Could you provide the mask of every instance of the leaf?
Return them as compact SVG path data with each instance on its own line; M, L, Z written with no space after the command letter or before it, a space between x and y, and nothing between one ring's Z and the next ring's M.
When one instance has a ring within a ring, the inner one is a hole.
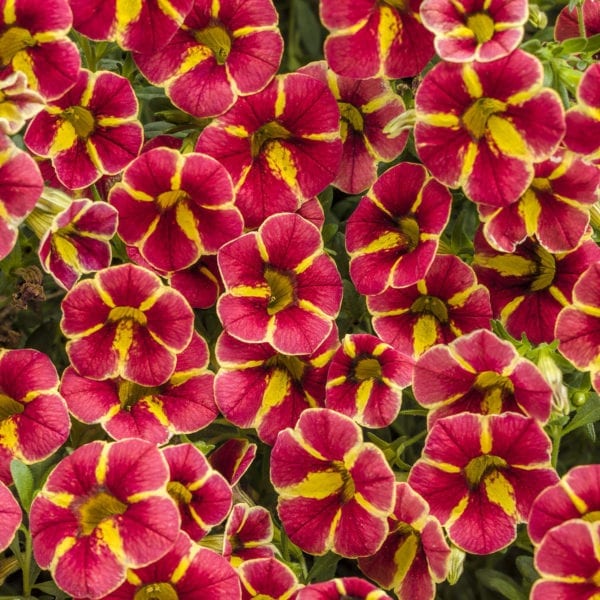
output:
M600 397L596 395L592 395L584 405L578 408L574 416L562 431L562 437L577 429L600 420Z
M476 572L476 576L481 585L488 589L498 593L503 597L509 600L527 600L527 596L516 582L508 576L498 571L491 569L481 569Z
M561 46L563 53L568 55L570 54L583 52L587 46L587 39L585 38L578 37L568 39L562 42Z
M10 464L10 470L23 508L28 512L33 499L34 489L34 478L32 473L28 466L16 459L13 459Z
M321 56L322 41L321 26L310 5L304 0L296 0L293 5L296 15L298 29L300 37L309 57L313 59Z
M308 580L312 582L317 582L329 580L335 577L335 574L338 562L342 559L340 556L332 552L329 552L322 556L316 557L308 575Z
M529 556L522 555L517 557L515 562L518 570L525 580L532 582L538 579L539 575L533 564L533 558Z

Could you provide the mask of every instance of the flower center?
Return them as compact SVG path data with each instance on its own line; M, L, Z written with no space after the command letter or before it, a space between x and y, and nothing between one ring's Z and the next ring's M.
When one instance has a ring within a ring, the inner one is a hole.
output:
M89 535L103 522L125 513L127 509L127 505L108 493L104 492L100 492L90 498L79 507L79 522L83 535Z
M411 252L418 246L420 231L418 221L412 216L402 216L397 223L398 227L405 239L406 247L406 252Z
M146 327L147 321L147 317L140 309L128 306L119 306L111 309L108 319L111 322L123 321L128 320L139 324Z
M593 523L599 521L600 521L600 511L596 510L598 511L592 511L585 514L581 516L582 519L587 522Z
M88 137L93 131L95 127L95 120L93 114L86 108L79 106L72 106L63 111L62 115L64 119L68 121L73 127L77 136L84 139Z
M359 357L353 369L352 376L355 380L362 381L372 379L380 380L382 376L382 372L381 365L378 360L369 356L364 357Z
M294 279L291 273L284 272L271 267L266 267L264 274L265 279L270 289L270 295L267 306L267 314L273 315L291 306L295 301Z
M473 33L478 43L482 44L487 42L493 38L495 32L493 19L485 12L476 12L467 16L466 25Z
M478 391L483 394L483 398L481 402L481 409L483 414L498 414L502 412L503 404L506 398L514 394L514 385L510 379L493 371L485 371L478 374L473 387Z
M423 313L430 314L436 318L440 323L444 324L448 322L449 318L447 306L442 300L436 297L427 295L423 295L416 299L411 306L410 310L414 313Z
M277 354L271 357L264 363L267 368L279 368L287 372L294 381L301 381L303 376L306 365L302 360L295 356L292 356Z
M166 211L172 208L181 202L189 200L190 197L188 193L182 190L170 190L160 194L156 199L156 203L161 213Z
M222 65L226 62L231 50L232 40L227 30L221 26L216 24L194 32L194 37L197 42L209 48L215 57L217 64Z
M478 142L485 134L489 117L497 113L503 112L506 107L504 103L496 99L484 97L475 100L462 116L462 120L465 127L474 139Z
M142 386L129 380L121 379L118 384L118 396L122 409L129 411L138 401L144 398L155 395L159 392L159 388L148 387Z
M343 462L335 460L332 462L333 470L341 476L342 481L342 485L339 493L342 504L346 504L355 497L356 491L354 482L350 473Z
M4 32L0 37L0 59L2 66L8 65L16 54L26 48L35 46L36 42L29 31L23 28L17 27L11 27Z
M536 274L531 284L530 288L532 292L545 290L551 286L554 280L556 273L556 262L555 257L542 247L538 245L535 249L537 271L536 269Z
M481 482L485 478L495 471L503 469L507 467L506 461L500 457L492 455L480 455L469 462L463 471L469 487L472 490L477 489Z
M0 392L0 421L7 419L13 415L22 413L24 410L24 405L10 397Z
M172 498L176 501L178 505L188 505L192 502L193 495L187 487L181 483L177 481L170 481L167 485L167 491Z
M348 127L351 127L355 131L362 132L364 128L364 120L362 114L354 105L344 102L338 102L342 123L342 139L346 140Z
M162 582L160 583L154 583L146 585L137 590L132 600L178 600L179 597L176 591L170 583L166 582Z
M265 143L271 140L283 139L287 139L291 137L290 132L284 127L276 121L272 121L260 127L257 131L252 134L251 141L251 154L253 158L257 157L260 153Z

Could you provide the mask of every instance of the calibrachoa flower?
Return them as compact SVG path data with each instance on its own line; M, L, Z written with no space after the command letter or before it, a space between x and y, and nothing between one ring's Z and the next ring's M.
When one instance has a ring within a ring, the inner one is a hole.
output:
M213 384L214 374L208 370L208 348L206 342L195 332L188 347L177 355L175 370L166 383L153 387L146 387L120 377L99 381L80 376L71 366L64 371L60 388L70 411L79 421L89 424L98 423L116 440L132 437L137 437L159 444L165 443L175 434L196 432L211 423L219 413L214 401Z
M0 133L0 260L6 257L14 247L18 236L18 226L33 209L43 190L43 180L35 161L25 152L16 147L8 137Z
M20 71L25 74L30 88L40 93L46 100L56 99L73 86L80 68L80 59L78 47L67 37L72 25L72 13L68 0L48 0L42 3L35 0L5 0L2 4L2 13L0 17L0 67L4 74Z
M51 160L58 179L67 188L76 189L88 186L96 181L103 175L115 175L137 156L141 148L143 139L143 127L137 119L138 102L131 84L125 77L106 71L91 72L83 68L75 79L75 85L62 96L47 104L46 108L30 122L24 136L25 145L33 152Z
M565 356L579 369L591 371L592 381L595 390L600 393L600 257L596 256L596 263L590 265L581 275L573 288L573 297L572 304L562 309L557 318L555 334L559 341L558 349Z
M465 62L473 60L483 62L494 61L507 55L517 48L523 36L524 28L528 15L528 4L526 0L424 0L420 8L423 25L435 34L434 44L437 54L444 60L454 62Z
M295 574L289 567L273 557L246 560L237 567L237 573L242 584L242 598L246 600L257 599L288 600L295 597L295 592L301 587Z
M500 415L483 415L464 413L438 420L429 432L422 457L413 465L407 482L428 502L432 514L440 520L452 542L464 551L475 554L488 554L506 548L516 537L516 524L526 521L533 501L540 492L557 481L558 476L550 464L551 441L536 420L511 412Z
M330 550L344 557L367 556L373 554L382 544L388 533L387 518L393 510L395 498L395 478L381 450L372 444L363 442L360 427L349 418L327 408L315 408L302 412L295 429L288 428L280 433L273 448L270 465L272 482L279 496L277 510L285 531L292 541L308 553L321 555Z
M331 32L325 40L324 49L325 57L332 70L343 76L361 79L382 76L391 79L411 77L419 73L434 55L433 36L421 23L419 10L422 0L388 0L380 2L373 0L320 0L320 12L321 22Z
M137 52L152 52L162 47L174 36L192 7L193 0L161 0L157 2L149 0L139 0L133 3L125 0L113 0L109 2L102 0L69 0L73 14L73 26L77 31L94 40L106 40L116 41L121 48Z
M210 464L213 468L224 476L231 486L236 485L251 465L256 455L257 445L248 441L246 438L229 438L210 453L208 459Z
M328 363L339 344L337 327L334 326L324 342L311 354L294 356L279 353L267 343L253 344L238 341L226 333L221 335L216 344L216 357L220 367L215 380L215 399L220 411L232 423L240 427L255 428L260 439L271 446L281 430L295 425L299 416L305 409L324 405Z
M157 276L144 268L129 264L108 267L98 272L93 278L78 282L67 294L62 303L63 316L61 326L63 333L69 340L66 345L67 353L75 370L82 376L100 380L119 376L143 386L160 386L172 376L176 366L176 355L185 349L192 339L194 313L180 293L165 286Z
M402 402L402 389L411 384L414 361L383 342L375 336L367 334L349 334L344 337L341 345L334 354L328 367L325 406L350 417L362 426L372 428L386 427L392 423L397 416Z
M109 194L109 201L119 212L118 234L125 242L138 248L142 256L153 268L163 271L178 271L191 266L205 254L215 254L223 244L241 235L243 228L243 219L234 204L234 194L231 180L225 168L215 158L199 153L182 154L170 148L156 148L142 154L125 169L122 181L114 185Z
M224 0L216 3L209 0L195 0L183 24L167 45L154 53L134 55L135 61L143 75L152 83L164 87L167 95L175 106L196 117L212 117L223 113L233 106L238 96L253 94L263 89L275 75L279 67L283 50L283 39L277 27L278 15L271 0Z
M489 291L479 283L472 268L455 255L437 255L434 260L424 279L409 287L398 289L390 288L380 294L367 297L367 306L372 318L373 328L381 340L407 355L416 358L435 344L447 343L460 335L478 329L489 328L492 315Z
M360 294L378 294L390 287L399 288L409 286L424 278L435 257L440 236L449 219L452 199L449 190L433 179L422 165L411 163L400 163L382 174L359 204L348 220L346 230L346 247L350 257L350 276Z
M530 341L536 344L553 341L555 324L560 310L571 302L573 285L589 265L600 259L600 247L589 237L581 243L577 249L567 253L551 254L535 239L528 238L511 253L498 252L488 244L479 229L475 237L475 255L472 263L479 280L489 289L494 314L504 325L509 333L519 339L524 332Z
M356 600L380 600L391 599L388 595L371 583L363 579L356 577L346 577L342 578L336 578L325 582L310 584L299 590L295 600L343 600L349 598Z
M521 50L516 50L508 56L488 63L455 63L441 62L426 74L415 95L416 123L414 131L416 148L421 160L436 178L449 187L462 187L465 193L472 201L493 206L505 206L517 200L525 191L533 179L533 163L546 159L553 154L564 134L565 129L563 108L557 93L549 88L543 88L543 69L539 59Z
M591 206L596 202L600 183L600 170L577 155L561 149L549 159L534 165L534 179L529 187L517 202L505 207L489 207L485 205L478 205L480 217L484 224L483 232L488 242L499 251L514 252L517 245L529 237L535 236L541 246L552 253L567 252L576 248L582 240L588 229Z
M166 554L173 546L179 533L180 519L176 505L167 492L168 470L166 461L154 444L136 439L129 439L118 442L110 443L96 441L82 446L61 460L51 473L31 506L30 521L34 557L41 567L49 570L58 586L75 597L101 598L125 582L127 569L149 565Z
M185 532L181 531L172 549L160 559L148 566L127 571L127 579L118 589L103 597L103 600L198 600L198 598L214 599L241 600L240 581L235 571L222 556L212 550L193 543Z
M572 519L580 519L591 522L596 521L600 510L600 465L596 464L576 466L569 470L558 483L545 489L534 501L531 510L527 527L530 538L535 544L539 544L548 531Z
M358 558L358 564L362 572L386 589L393 589L400 600L434 600L436 587L434 583L440 583L448 577L451 553L439 521L429 513L429 505L405 482L398 482L396 486L396 501L393 514L388 518L390 532L382 547L373 556Z
M10 462L14 457L27 464L41 461L52 455L67 439L71 428L65 401L58 391L58 377L56 369L48 356L36 350L30 349L0 349L0 482L11 484Z
M19 504L7 486L0 480L0 552L4 551L12 542L22 520L22 511Z
M430 428L437 419L463 412L472 412L482 414L497 414L509 411L522 413L544 423L549 419L552 407L552 389L535 365L519 355L512 344L499 338L488 330L479 330L459 337L448 344L435 346L419 357L414 367L413 392L418 403L430 409L427 421Z
M269 216L256 232L250 232L224 245L218 252L218 262L226 290L217 303L217 313L227 333L239 340L251 343L268 343L278 352L291 355L312 354L331 332L341 304L342 283L334 261L324 252L321 234L316 227L295 213Z
M297 71L314 77L328 84L338 103L341 117L340 131L343 148L342 160L339 171L332 185L349 194L358 194L373 184L377 177L378 162L391 162L403 151L408 135L408 130L393 138L383 133L384 127L404 113L405 107L401 97L393 91L389 81L383 77L361 80L336 75L327 65L326 61L318 61L305 66Z
M171 287L182 293L192 308L206 309L213 306L222 292L223 288L218 267L217 260L215 255L202 256L196 263L186 269L172 273L168 278L169 283Z
M531 600L546 600L550 598L561 600L592 599L597 597L600 592L600 583L597 576L600 571L600 523L571 520L549 531L542 540L534 555L534 565L542 577L534 583L530 596Z
M232 505L232 490L228 483L222 475L211 467L204 455L191 443L164 447L162 451L168 463L170 472L170 480L167 486L168 492L177 503L181 516L182 523L181 527L194 541L198 541L206 535L212 527L222 522L228 514Z
M242 213L247 227L257 228L267 216L280 212L296 211L302 203L320 192L335 179L339 169L342 152L339 121L340 115L336 100L326 84L306 75L291 73L278 76L263 90L255 94L240 98L230 110L207 126L199 136L195 151L204 152L216 158L226 167L232 177L236 192L236 204Z
M0 132L9 135L13 135L19 132L27 120L31 119L43 109L45 104L44 98L37 92L29 88L25 74L19 70L11 73L2 72L0 83Z

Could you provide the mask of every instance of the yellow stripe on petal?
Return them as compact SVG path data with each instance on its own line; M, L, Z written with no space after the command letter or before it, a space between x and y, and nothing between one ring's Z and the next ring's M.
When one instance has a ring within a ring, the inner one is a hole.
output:
M59 544L56 546L52 560L48 568L53 572L54 572L57 563L76 543L76 538L70 536L61 540Z
M485 491L489 501L501 507L507 515L514 517L518 516L513 486L510 483L499 470L494 470L487 475L484 480Z
M123 362L127 360L129 350L133 342L133 334L134 324L132 319L121 319L118 324L113 342L113 346L117 351L119 355L119 362Z
M419 356L436 343L438 335L438 321L433 315L424 313L419 316L414 326L413 333L413 344L416 356Z
M536 233L540 216L542 211L542 207L536 194L532 189L527 189L521 198L519 203L518 210L524 221L527 235L531 237Z
M418 118L419 121L429 125L445 128L458 128L460 124L460 119L458 116L451 113L435 113L423 114L419 113Z
M60 492L58 493L49 493L46 497L50 502L56 506L63 508L69 508L76 497L72 494L64 492Z
M0 447L4 447L8 449L11 454L16 458L22 459L22 455L19 446L18 429L14 419L9 417L0 421Z
M286 103L286 96L284 90L284 85L283 87L284 79L282 78L278 80L278 88L276 100L274 109L276 118L281 116L284 111Z
M563 306L568 306L572 303L570 301L558 287L553 285L548 288L548 290L552 297L556 300ZM580 311L592 316L600 317L600 308L596 307L588 306L577 306Z
M318 307L309 301L307 300L299 300L298 307L302 309L317 315L321 317L325 320L330 320L331 316L325 313Z
M233 287L229 291L233 296L240 297L268 298L270 298L271 292L270 287L265 284L261 284L260 286L246 286L242 285Z
M74 127L69 121L63 120L60 124L57 130L53 141L48 151L48 156L54 156L63 151L70 149L77 141L78 137Z
M347 377L344 375L342 375L336 378L329 379L326 384L326 388L328 389L332 388L337 387L343 384L347 381Z
M198 45L187 48L185 57L178 68L177 73L178 76L186 73L213 56L213 54L209 47L204 45Z
M469 496L467 493L452 510L447 520L441 525L448 527L460 518L465 511L468 505Z
M163 403L160 399L153 395L149 401L141 401L146 406L149 413L153 415L156 419L163 427L168 428L170 425L170 421L166 415L164 411L164 407Z
M21 51L14 56L12 62L12 67L14 71L20 71L24 73L28 82L29 87L34 90L38 90L39 86L38 83L38 79L33 69L34 63L33 59L27 51Z
M473 171L473 167L477 156L478 150L478 144L474 142L470 142L463 158L463 163L459 179L455 184L456 185L468 179Z
M99 455L98 462L96 466L95 473L96 480L99 485L103 485L105 481L107 472L108 458L108 452L110 447L106 444L104 444Z
M498 149L504 154L510 156L524 158L528 156L529 154L525 141L519 132L509 120L496 115L491 115L487 122L487 128Z
M162 13L169 17L174 21L181 22L183 15L174 7L173 3L166 0L158 0L158 6Z
M356 407L358 412L358 416L362 416L366 408L372 393L375 382L375 379L368 379L361 382L357 390L355 400Z
M79 253L77 249L73 244L68 237L64 236L58 233L52 237L52 245L61 258L66 264L76 268L78 268L78 259Z
M502 255L488 256L476 254L472 264L478 266L495 270L499 274L504 277L510 277L514 276L519 277L531 276L536 274L538 269L537 265L531 259L516 255Z
M475 70L471 64L467 63L463 65L462 73L462 77L468 92L470 96L475 99L481 98L483 94L483 90L481 82Z
M506 323L507 319L518 307L524 300L526 296L518 296L510 302L501 310L500 314L500 318L501 322Z
M123 541L114 518L103 520L98 526L95 533L98 539L103 541L118 560L123 560L125 557L123 546Z
M238 125L227 125L224 129L227 133L234 136L234 137L245 138L249 137L249 132L245 127Z
M142 9L142 0L116 0L116 16L117 26L119 29L123 29L130 23L138 19Z
M5 27L10 25L16 22L16 0L6 0L3 11L3 19Z
M571 487L569 486L567 481L563 480L561 483L561 485L571 501L580 514L584 515L589 511L589 507L587 503L575 493Z
M399 528L394 531L395 536L405 534L402 542L394 554L393 560L396 567L392 587L396 589L405 578L409 570L413 565L416 555L420 548L420 538L413 532L411 527L403 524Z
M392 8L384 4L379 6L380 16L380 20L378 26L378 37L380 49L379 54L381 58L387 57L393 44L398 38L401 33L401 25L399 22L399 18Z
M281 405L288 394L291 386L291 380L287 371L277 368L272 373L269 379L265 390L260 408L255 417L255 423L259 424L270 411L273 408Z
M180 561L170 577L170 581L176 585L183 577L187 573L192 560L193 556L183 556ZM197 550L201 549L198 545ZM192 554L196 555L196 551Z
M339 493L344 485L342 474L336 470L332 469L324 471L310 473L300 482L291 486L284 488L278 490L282 497L295 497L300 496L306 498L311 498L320 500Z
M492 449L492 444L493 442L489 426L489 420L483 418L482 423L482 428L480 438L480 446L482 454L489 454Z
M200 254L202 244L201 241L197 221L193 213L186 202L179 202L176 207L175 211L176 221L187 238L193 241L198 249L198 253Z
M388 231L370 243L365 247L352 254L354 255L371 254L386 250L389 250L399 248L404 248L407 244L407 237L399 231Z
M132 118L115 117L109 116L105 116L97 119L95 124L98 126L111 128L112 127L116 127L127 123L134 119Z
M350 358L355 358L357 355L356 345L353 339L349 336L345 336L342 343L345 354Z
M277 140L273 140L267 147L264 154L267 164L274 176L283 181L291 188L297 187L297 169L292 152Z

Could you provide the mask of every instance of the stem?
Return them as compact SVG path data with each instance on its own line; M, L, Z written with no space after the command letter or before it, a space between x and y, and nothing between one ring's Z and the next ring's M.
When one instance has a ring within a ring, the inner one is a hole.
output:
M576 8L579 33L579 36L583 38L587 38L586 30L585 26L583 8L583 2L577 4Z
M552 441L551 466L556 469L558 461L558 456L560 448L561 441L562 435L562 428L556 427L552 433L551 437Z
M31 595L32 587L34 582L31 579L32 550L32 539L29 531L25 530L25 548L24 557L22 565L23 579L23 592L25 597L30 597Z

